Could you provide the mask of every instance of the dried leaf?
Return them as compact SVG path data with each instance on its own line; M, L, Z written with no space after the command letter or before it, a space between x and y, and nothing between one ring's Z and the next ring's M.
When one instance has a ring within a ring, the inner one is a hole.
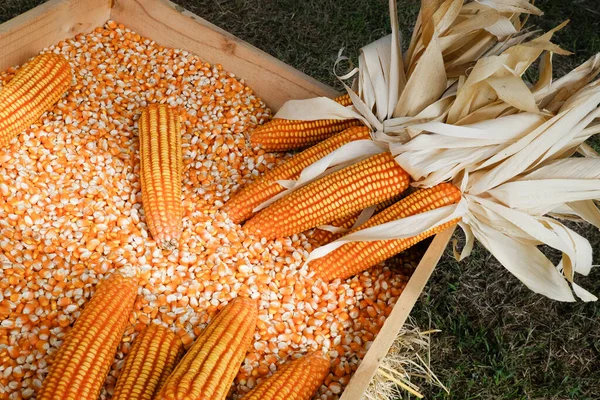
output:
M415 70L408 79L406 86L399 99L392 117L414 116L439 99L446 89L447 80L440 48L436 36L430 42L427 48L417 64Z

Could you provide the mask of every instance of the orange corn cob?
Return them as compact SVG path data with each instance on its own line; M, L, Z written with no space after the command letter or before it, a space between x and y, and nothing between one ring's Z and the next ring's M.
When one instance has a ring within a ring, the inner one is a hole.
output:
M325 256L311 262L308 267L316 273L314 278L319 278L325 281L329 281L337 278L344 279L363 271L399 253L430 236L436 234L459 221L453 220L434 228L426 231L414 237L402 239L365 242L355 242L347 243ZM351 231L351 233L388 222L460 202L461 194L460 190L450 183L442 183L431 188L419 190L396 203L373 217L364 224Z
M287 120L276 118L256 128L251 134L250 139L252 146L257 146L268 152L283 152L307 147L319 142L333 135L351 127L362 125L360 121L355 119L337 120L332 119L324 120L305 121Z
M73 328L67 334L50 367L48 376L44 380L37 396L37 400L96 400L112 365L119 344L127 326L137 294L137 278L133 276L126 276L120 272L115 272L107 279L101 283L75 323Z
M253 215L253 209L285 189L276 181L281 180L297 179L303 169L345 144L357 140L370 138L369 128L362 126L348 129L315 145L291 158L273 169L268 171L244 187L231 198L225 205L223 209L235 223L241 223Z
M5 147L18 134L34 123L61 98L71 85L72 73L67 60L62 56L52 53L47 53L35 57L21 67L7 85L0 90L0 147Z
M244 400L309 400L323 382L329 373L330 369L330 363L328 359L319 353L315 352L294 360L281 366L275 374L265 380L242 398Z
M336 102L344 106L348 106L352 105L352 101L349 95L348 94L344 94L333 99L336 101Z
M165 105L152 104L142 111L139 121L140 159L140 175L142 191L142 202L149 231L159 247L165 250L173 250L177 247L182 231L183 208L181 196L182 190L182 173L183 169L182 156L180 121L177 111Z
M280 199L258 213L244 224L244 232L270 239L292 235L355 213L365 208L397 196L408 188L410 177L395 161L390 153L385 152L368 158L362 161L342 169L310 183Z
M150 325L142 331L133 343L131 350L126 359L116 385L112 400L152 400L154 396L160 389L183 355L184 351L183 342L170 330L160 325Z
M268 152L276 152L287 151L307 147L319 142L335 134L354 126L358 126L363 124L358 120L316 120L312 121L290 120L276 118L256 128L250 135L250 141L253 146L258 146ZM352 104L350 96L346 94L333 99L341 105L347 106Z
M163 400L221 400L225 398L236 375L251 343L255 330L258 311L256 303L248 298L236 298L229 303L217 316L200 335L169 377L165 383L157 398Z
M343 236L346 233L334 233L320 228L316 228L312 236L320 245L324 245ZM357 212L357 213L340 218L328 224L335 227L342 228L347 230L351 229L359 217L362 212ZM391 199L378 204L374 211L374 215L400 200L405 195L408 190L400 195Z

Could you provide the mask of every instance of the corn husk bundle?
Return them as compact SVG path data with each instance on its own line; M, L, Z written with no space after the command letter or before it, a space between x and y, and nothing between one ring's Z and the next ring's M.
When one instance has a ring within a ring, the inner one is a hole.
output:
M574 282L575 272L587 276L592 266L592 250L588 241L553 217L576 217L600 227L600 213L594 201L600 197L600 163L595 154L583 141L600 131L600 126L593 121L600 115L600 80L595 80L600 70L598 54L558 81L552 83L551 54L557 47L549 42L551 32L533 41L512 47L498 56L485 57L478 61L468 78L459 84L455 99L449 110L446 122L432 121L411 127L423 133L406 143L391 143L389 147L396 160L415 180L414 186L429 187L451 179L464 195L459 203L356 232L318 249L309 257L309 261L323 256L346 243L407 238L459 217L468 242L460 255L456 252L457 259L463 259L469 255L476 238L511 272L534 291L559 301L574 301L576 296L585 301L596 301L596 297ZM520 79L526 68L544 51L539 81L529 87ZM562 252L562 260L555 266L538 248L542 243ZM589 156L585 158L570 158L576 152Z
M259 211L313 181L366 158L387 151L387 142L404 142L419 133L409 129L412 125L433 121L444 121L455 96L456 71L468 69L481 55L488 53L495 54L505 47L525 40L531 34L522 32L522 15L542 13L528 2L518 7L507 5L500 1L463 4L462 0L453 0L444 2L424 2L410 45L410 49L403 59L401 52L401 40L397 33L396 2L389 2L394 33L362 48L358 67L343 75L338 75L348 92L352 102L343 102L338 99L318 98L305 101L288 101L276 115L273 120L312 121L359 120L368 127L376 141L367 139L355 140L345 145L338 151L303 169L302 173L290 179L290 173L275 180L283 190L246 212L246 216ZM242 201L238 199L224 206L235 222L242 222L239 206ZM352 90L343 82L351 77L355 77ZM347 58L340 55L336 66ZM328 230L336 230L334 226L323 226ZM421 20L431 21L427 24L421 24ZM474 46L480 50L473 51Z
M328 119L359 119L371 130L371 139L348 143L305 168L298 179L279 182L287 189L276 197L285 197L309 183L374 154L390 152L401 167L411 175L415 187L430 188L443 182L452 182L463 193L459 202L353 232L312 252L307 263L326 256L345 244L410 238L459 220L468 241L457 259L469 256L474 239L478 240L508 269L531 289L556 300L574 301L576 296L588 302L597 298L574 282L575 272L586 275L592 267L592 251L588 241L561 223L556 217L576 217L600 227L600 214L593 200L599 197L598 161L584 141L600 129L594 121L598 116L600 82L594 80L599 72L599 56L594 57L562 78L552 81L552 56L569 53L550 41L553 34L565 24L537 37L522 31L521 14L540 14L539 10L526 1L492 0L465 4L461 1L423 2L409 49L402 58L397 28L395 2L390 2L393 34L362 49L358 68L338 77L343 80L354 77L353 85L345 87L352 101L352 106L344 106L325 98L288 101L275 117L299 120ZM538 248L543 243L562 252L562 260L555 266ZM539 79L532 84L523 80L524 73L538 58L540 62ZM591 156L584 158L568 158L577 152ZM256 210L269 206L276 198L259 205ZM372 215L372 206L364 212Z

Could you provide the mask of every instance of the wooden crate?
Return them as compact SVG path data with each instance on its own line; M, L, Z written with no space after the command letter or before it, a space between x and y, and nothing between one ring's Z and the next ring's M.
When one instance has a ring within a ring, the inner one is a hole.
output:
M227 70L244 79L274 112L287 100L324 96L332 97L338 94L335 90L300 72L199 17L166 0L52 0L5 23L0 25L0 70L21 63L45 47L80 33L86 33L112 19L145 36L149 37L166 46L188 50L210 63L220 63ZM435 237L428 248L394 308L341 397L342 400L357 400L361 398L382 359L386 354L409 314L449 241L454 228L450 228Z

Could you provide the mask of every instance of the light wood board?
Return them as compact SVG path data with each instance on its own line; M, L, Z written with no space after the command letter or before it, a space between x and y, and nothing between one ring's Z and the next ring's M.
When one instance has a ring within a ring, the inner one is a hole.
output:
M203 19L166 0L115 0L111 14L111 18L142 35L154 39L161 45L184 49L197 55L209 63L222 65L225 70L232 72L245 81L265 102L272 110L278 110L283 103L290 99L300 99L321 96L335 97L338 93L330 87L297 70Z
M45 48L60 41L78 34L89 32L98 26L102 26L109 19L111 0L52 0L0 25L0 71L12 66L19 65Z

